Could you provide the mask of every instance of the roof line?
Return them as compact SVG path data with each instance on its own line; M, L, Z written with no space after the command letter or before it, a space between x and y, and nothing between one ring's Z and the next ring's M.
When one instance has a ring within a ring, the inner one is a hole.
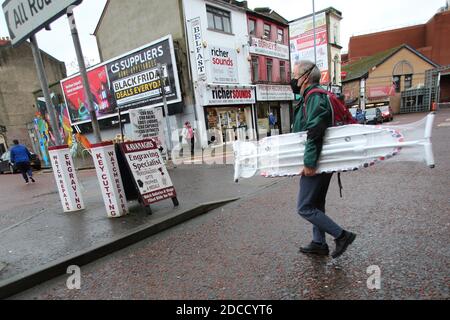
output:
M326 12L335 11L341 15L339 16L342 16L342 12L338 10L333 7L329 7L315 12L315 15L322 14L320 13ZM311 14L303 16L303 17L298 18L291 21L288 22L290 23L295 22L309 17L313 15L312 12Z
M394 55L403 49L407 49L414 54L415 54L436 68L440 66L419 52L413 48L406 44L403 44L389 54L387 55L380 61L376 64L371 67L377 67L384 63ZM368 75L368 74L370 70L367 71L367 72L361 75L361 76L343 80L342 82L348 82L363 78L364 76ZM367 57L364 58L369 58L373 56L374 55ZM358 62L357 60L355 63Z
M93 34L96 36L99 28L103 19L106 13L107 9L107 8L109 5L110 4L110 0L106 0L108 1L106 2L101 15L98 22L97 23L96 27Z

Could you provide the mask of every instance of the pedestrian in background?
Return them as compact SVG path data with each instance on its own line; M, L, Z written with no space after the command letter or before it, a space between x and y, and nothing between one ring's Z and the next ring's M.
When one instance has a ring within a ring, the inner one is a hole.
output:
M27 185L30 179L34 184L36 180L34 180L30 162L31 162L31 154L27 148L23 145L19 144L19 140L13 140L14 145L10 152L10 160L18 169L21 173Z
M183 143L185 144L189 144L190 142L191 148L191 154L192 158L194 156L195 144L195 137L194 130L191 125L189 121L188 120L185 124L185 125L182 132Z
M329 256L329 249L326 239L326 232L335 238L336 248L332 254L332 258L337 258L345 252L350 244L355 240L356 235L343 229L325 214L325 203L329 186L333 173L317 174L318 161L322 151L324 139L327 128L333 126L332 111L328 96L322 93L313 93L305 103L305 99L310 91L319 87L321 76L320 70L312 61L300 61L295 64L291 84L294 94L301 94L301 99L295 110L293 132L308 132L304 155L304 167L300 181L300 188L298 199L297 212L313 225L313 241L307 246L300 248L301 253Z

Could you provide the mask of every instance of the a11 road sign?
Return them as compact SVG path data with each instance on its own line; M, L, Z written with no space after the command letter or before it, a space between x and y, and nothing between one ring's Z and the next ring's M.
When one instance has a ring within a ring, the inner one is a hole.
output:
M14 46L19 44L27 39L32 35L52 22L62 16L71 5L77 5L83 1L81 0L6 0L3 4L3 10L6 22L8 27L12 45Z

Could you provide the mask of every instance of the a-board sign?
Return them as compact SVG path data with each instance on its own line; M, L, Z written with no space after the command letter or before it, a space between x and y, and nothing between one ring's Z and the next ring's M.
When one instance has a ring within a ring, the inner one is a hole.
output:
M156 142L151 139L128 142L121 144L122 152L135 181L136 187L139 191L142 202L145 206L167 199L176 198L176 192L161 155Z
M54 174L55 180L58 188L60 199L65 213L66 212L70 212L79 211L85 209L84 201L82 197L80 185L75 171L75 167L71 156L69 147L66 144L65 146L49 147L49 153Z
M32 35L64 14L69 6L81 4L81 0L6 0L2 6L10 36L12 45L15 46L26 40Z
M102 143L92 145L91 150L104 202L108 217L113 218L121 217L127 215L128 211L127 201L118 162L114 145L112 142L104 142Z
M130 116L131 132L131 136L133 140L140 140L151 139L156 141L158 148L161 152L163 158L167 158L167 150L165 140L163 117L163 113L162 108L158 107L153 107L149 108L144 108L140 109L130 110L129 114Z

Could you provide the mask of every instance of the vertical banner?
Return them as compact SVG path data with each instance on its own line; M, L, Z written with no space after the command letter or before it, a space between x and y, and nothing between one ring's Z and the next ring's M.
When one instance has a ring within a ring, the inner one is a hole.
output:
M158 108L142 109L130 110L129 114L130 116L131 129L132 133L132 140L143 140L150 139L154 140L157 144L159 150L164 158L167 158L167 150L165 142L164 126L163 119L163 115L162 108Z
M171 198L176 198L176 192L155 141L147 140L128 142L121 144L121 148L140 194L143 204L147 206L160 201Z
M82 198L81 189L76 175L75 168L70 152L69 146L65 145L66 146L49 147L49 153L54 174L64 212L70 212L79 211L85 209L84 202Z
M204 78L206 75L206 71L205 58L203 46L203 41L200 16L191 21L192 35L193 35L195 51L195 57L196 67L198 78Z
M107 213L109 218L115 218L124 216L128 214L128 207L122 180L121 177L114 145L112 142L106 142L93 145L91 149L94 162Z

